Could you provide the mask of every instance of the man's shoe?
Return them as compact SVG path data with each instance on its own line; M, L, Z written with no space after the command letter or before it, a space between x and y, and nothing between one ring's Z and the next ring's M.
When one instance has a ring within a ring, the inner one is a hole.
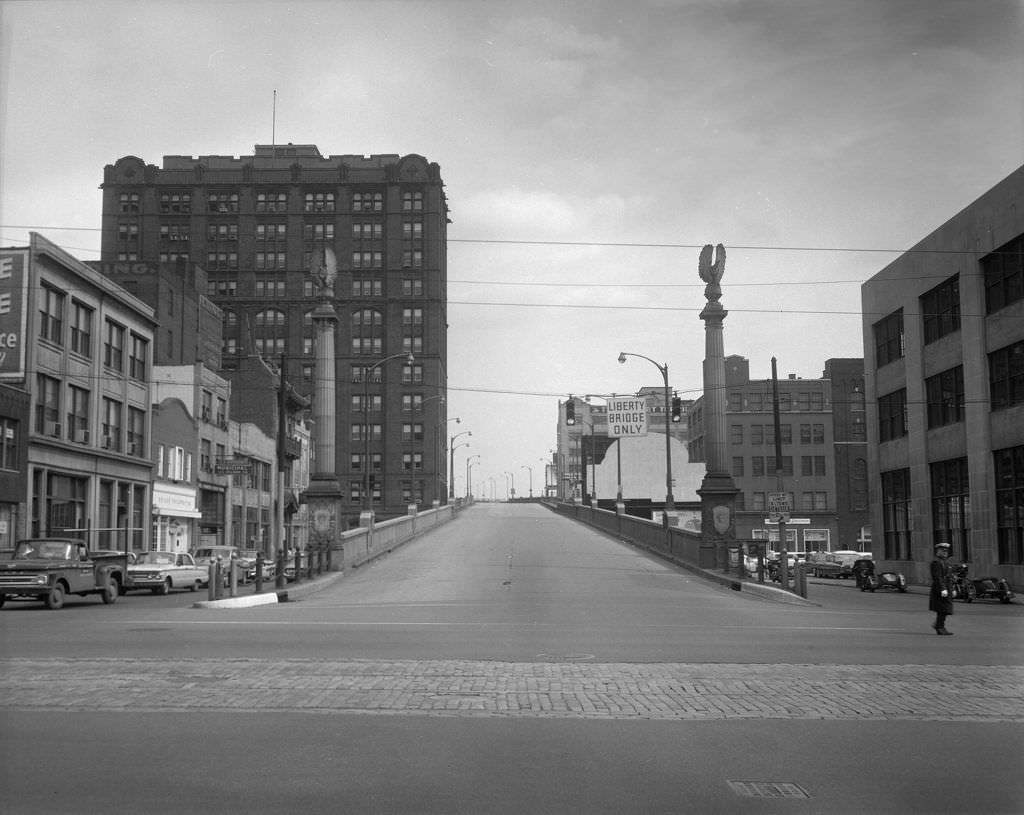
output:
M940 635L953 635L953 632L951 632L943 628L941 629L937 629L937 633Z

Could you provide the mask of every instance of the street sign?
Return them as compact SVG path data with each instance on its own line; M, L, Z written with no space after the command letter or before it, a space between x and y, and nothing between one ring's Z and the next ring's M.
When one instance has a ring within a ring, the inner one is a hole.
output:
M607 424L609 437L646 436L648 432L647 421L646 400L641 397L609 397L607 401Z
M251 470L251 461L241 459L229 460L226 459L215 462L215 474L219 475L232 474L248 474Z
M770 492L768 496L769 523L789 522L789 514L792 510L789 498L789 494L785 492Z

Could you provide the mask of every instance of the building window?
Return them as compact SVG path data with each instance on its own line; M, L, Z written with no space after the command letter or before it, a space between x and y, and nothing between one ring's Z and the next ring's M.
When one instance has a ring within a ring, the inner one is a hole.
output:
M910 477L909 468L881 473L882 493L883 537L884 560L910 560L910 543L912 528Z
M403 250L402 255L402 268L422 268L423 264L423 254L422 250Z
M403 453L403 471L422 471L422 453Z
M971 561L969 533L970 501L967 458L960 458L930 464L932 508L933 543L946 542L951 544L950 558L964 562Z
M128 367L128 374L130 378L140 382L145 382L147 377L148 339L131 332L131 346L129 354Z
M306 192L304 195L304 212L335 212L335 193L331 192Z
M238 193L226 192L212 192L208 194L208 206L207 211L210 213L237 213L239 210L239 197Z
M20 430L20 426L18 422L8 417L0 417L0 470L14 471L18 470L18 453Z
M55 438L63 438L62 429L60 424L61 406L61 390L60 383L57 379L37 373L35 423L35 432Z
M752 468L752 477L764 477L765 473L764 456L755 456L751 458Z
M1009 407L1024 402L1024 340L989 354L990 399L993 410Z
M354 251L352 254L352 269L379 269L383 267L383 253L379 251Z
M266 212L287 212L287 192L257 192L256 199L256 211L261 213Z
M66 417L69 439L74 442L84 444L89 444L89 421L90 391L71 385L68 390L68 409Z
M879 421L879 441L883 442L906 436L908 431L906 396L906 389L901 389L890 394L879 397L878 403Z
M403 296L410 297L419 297L423 295L423 281L419 279L411 279L407 278L402 280Z
M929 428L939 427L961 421L965 418L965 401L962 365L925 379L927 406L927 419Z
M404 191L402 194L402 210L405 212L413 212L422 211L423 207L423 191Z
M119 401L104 397L102 408L101 448L120 452L122 448L122 424L123 406Z
M986 314L992 314L1007 306L1024 298L1024 236L1020 236L980 260L985 282L986 294Z
M1019 446L993 452L996 494L998 562L1002 564L1017 565L1024 565L1024 447Z
M122 373L124 369L124 358L125 328L108 320L106 324L106 339L104 345L104 366Z
M415 442L423 440L423 425L420 423L404 423L402 426L402 440L406 442Z
M417 354L422 352L423 348L423 338L418 336L412 337L407 336L402 338L402 352Z
M377 279L363 279L355 278L353 281L353 297L379 297L383 296L383 284L381 280Z
M129 455L140 456L147 456L148 452L145 446L145 412L139 409L132 407L128 407L127 442L128 444L127 451Z
M402 368L402 384L421 384L423 381L423 369L422 365L416 364L405 364Z
M876 367L880 368L887 364L903 357L905 352L905 344L903 318L903 310L900 309L874 324L873 328L876 357Z
M369 240L381 240L383 237L383 225L379 222L353 222L352 235L353 239L358 241Z
M354 212L378 212L383 211L383 193L379 192L354 192L352 198L352 208Z
M732 424L730 427L730 444L735 445L739 445L743 444L744 429L742 424Z
M235 297L237 294L237 281L233 280L209 280L207 286L207 292L210 297Z
M767 507L766 493L761 491L756 491L751 494L751 504L750 509L753 511L765 511Z
M39 296L39 338L61 345L63 344L63 315L65 299L65 295L47 285L42 285Z
M919 297L922 316L924 339L926 345L960 329L959 275L956 275Z
M731 475L738 478L744 476L744 458L741 456L734 456L732 459L732 464Z
M827 493L822 491L806 491L801 493L801 500L800 511L827 511Z
M119 213L132 214L140 212L140 197L138 193L121 193L119 196Z
M87 358L92 358L92 331L93 309L79 302L72 300L70 319L70 350Z

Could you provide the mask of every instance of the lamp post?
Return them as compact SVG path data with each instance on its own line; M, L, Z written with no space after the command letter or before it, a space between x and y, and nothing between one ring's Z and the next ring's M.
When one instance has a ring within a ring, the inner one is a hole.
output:
M454 483L455 479L454 466L454 452L457 448L455 444L456 439L464 435L472 436L472 431L464 431L451 437L450 448L450 470L449 499L452 500L455 498L455 492ZM457 446L469 446L469 442L465 442Z
M370 435L371 427L370 423L369 384L373 372L389 361L398 358L404 358L411 364L414 360L414 355L410 352L391 355L380 360L372 366L364 368L362 372L363 380L363 402L362 407L364 415L363 434L364 439L363 476L363 499L362 504L364 513L372 513L372 503L370 493Z
M533 497L532 476L532 468L528 465L522 465L521 469L527 469L529 472L529 496L532 500Z
M515 490L514 473L510 472L506 472L505 475L510 479L511 487L510 495L513 502L515 498Z
M473 454L475 455L468 456L466 462L466 495L467 499L471 497L471 483L472 485L471 477L472 463L473 459L480 459L480 454Z
M664 382L665 414L665 443L666 465L666 492L665 513L671 512L675 509L673 496L672 485L670 422L671 398L669 384L668 363L663 365L644 355L626 352L620 352L618 359L619 363L625 363L627 357L632 356L642 358L650 362L661 372Z

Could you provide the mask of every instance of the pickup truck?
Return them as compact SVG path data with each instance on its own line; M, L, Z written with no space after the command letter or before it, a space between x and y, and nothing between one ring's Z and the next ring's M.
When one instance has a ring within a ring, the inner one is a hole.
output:
M105 604L116 602L119 584L123 582L122 561L116 557L94 556L82 540L55 537L27 539L18 542L10 560L0 562L0 607L10 598L31 598L42 599L48 609L62 608L67 594L82 596L98 593Z

